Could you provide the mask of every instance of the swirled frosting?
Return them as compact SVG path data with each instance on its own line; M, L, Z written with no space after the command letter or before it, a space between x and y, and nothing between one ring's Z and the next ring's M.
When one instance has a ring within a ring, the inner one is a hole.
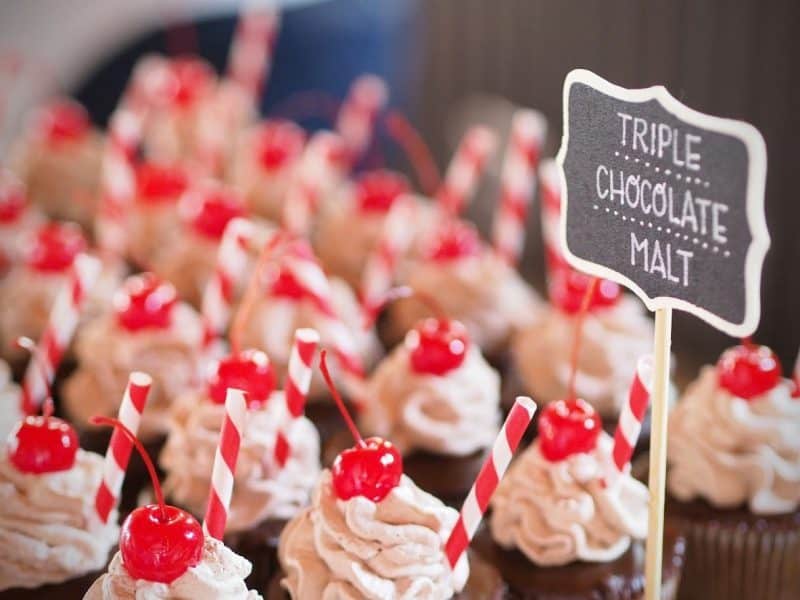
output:
M278 558L287 577L281 583L295 599L318 598L326 600L376 600L395 599L447 600L463 588L469 573L468 561L462 559L452 571L443 552L444 544L459 515L454 509L444 506L441 501L417 488L407 476L378 504L358 495L346 501L336 499L332 488L330 471L324 470L314 493L312 506L303 511L287 524L281 537Z
M159 277L172 283L175 287L179 297L196 307L200 306L204 289L215 267L217 257L218 245L217 241L196 234L188 230L185 234L175 236L175 242L167 245L164 250L156 255L151 264L152 269Z
M181 227L181 222L176 201L165 201L161 203L150 205L138 202L132 207L128 227L127 251L131 260L143 268L149 269L164 246L169 244L175 234Z
M21 391L20 387L13 382L11 375L11 369L5 361L0 360L0 439L5 440L10 432L23 417L20 401L20 395Z
M282 469L274 460L274 447L279 426L287 421L288 414L282 392L274 392L263 409L250 409L240 448L235 477L234 491L226 528L231 531L247 530L268 518L289 519L309 503L311 491L319 475L319 434L311 422L303 416L294 422L287 433L291 454ZM166 472L165 491L174 501L200 517L205 512L214 456L225 411L224 405L212 402L203 392L190 392L178 399L172 407L169 437L160 457L160 463Z
M17 587L34 588L50 583L59 583L103 568L113 547L118 539L117 512L113 511L106 525L101 524L94 514L94 497L102 477L103 457L97 454L78 450L75 465L67 471L42 474L27 474L19 472L10 462L4 451L0 462L0 590Z
M408 349L403 343L382 361L370 378L367 385L366 402L360 415L364 430L391 440L404 454L416 448L447 455L464 456L491 446L499 428L500 377L484 359L478 347L471 345L461 366L440 376L415 373L411 367Z
M627 397L635 371L638 358L652 351L653 325L645 314L639 301L632 297L623 297L616 306L587 313L583 325L580 352L578 357L575 385L577 395L593 405L604 418L616 416ZM528 392L540 402L547 403L566 397L570 371L570 360L577 318L553 306L542 312L536 320L516 337L512 345L515 368Z
M601 431L595 450L590 453L574 454L561 461L551 462L542 455L537 440L517 458L501 481L491 503L493 510L490 521L492 536L499 545L508 549L517 548L534 563L541 566L563 565L574 561L605 562L614 560L626 552L633 540L646 538L648 518L648 492L645 486L627 474L615 475L612 455L613 439Z
M432 260L415 260L404 266L403 282L418 292L425 294L436 300L447 315L462 322L467 328L473 341L488 354L499 352L507 343L512 334L531 322L540 309L541 303L533 289L524 282L517 272L491 251L484 249L479 256L446 262L439 262ZM413 297L395 303L389 308L391 337L399 338L419 320L429 315L431 310Z
M755 514L780 514L797 510L800 505L800 400L792 397L793 384L786 379L761 396L748 400L736 397L719 385L715 367L706 366L701 372L699 379L689 387L671 415L669 425L670 435L668 451L669 468L668 489L675 498L686 501L699 497L720 508L730 508L745 505Z
M250 574L252 567L249 561L230 550L222 542L206 536L200 563L190 568L180 577L168 584L132 578L125 568L119 553L115 555L108 567L108 572L97 579L85 595L83 600L258 600L263 597L257 592L247 589L244 580Z
M130 333L117 325L115 315L109 313L89 323L80 332L75 345L80 367L64 384L63 397L65 407L73 421L84 426L92 415L115 415L131 371L139 370L148 373L153 380L146 410L143 415L139 433L145 439L159 433L165 433L168 425L168 411L171 401L197 380L203 331L200 316L188 305L180 302L174 309L172 324L167 329L146 329Z
M280 380L285 375L296 329L303 328L313 328L319 332L322 345L330 347L333 336L329 319L322 315L313 302L305 299L297 300L280 297L266 296L254 306L249 328L242 335L242 346L259 348L267 352ZM345 282L337 278L330 278L332 303L339 317L354 338L356 351L361 355L366 367L376 362L381 352L380 345L374 330L364 330L362 312L354 293ZM309 399L318 399L327 395L327 389L319 373L315 372L312 378ZM332 355L331 368L335 378L338 371L336 359Z

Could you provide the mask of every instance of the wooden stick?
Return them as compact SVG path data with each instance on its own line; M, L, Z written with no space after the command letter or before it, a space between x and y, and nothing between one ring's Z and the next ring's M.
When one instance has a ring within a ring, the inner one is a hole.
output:
M668 401L671 345L672 308L663 308L655 311L655 335L653 385L649 477L649 489L650 497L648 535L646 547L646 600L661 600L661 590L666 469Z

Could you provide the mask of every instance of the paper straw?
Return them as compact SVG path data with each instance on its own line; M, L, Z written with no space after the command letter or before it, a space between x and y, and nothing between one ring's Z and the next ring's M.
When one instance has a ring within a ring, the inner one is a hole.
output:
M284 388L284 396L287 410L288 422L279 429L274 452L276 460L281 468L285 465L291 453L291 446L289 442L289 432L294 423L303 415L312 374L312 364L314 355L319 342L319 335L314 329L305 328L295 331L294 341L290 356Z
M388 99L388 87L382 79L374 75L362 75L354 81L340 109L336 123L336 130L341 135L354 158L362 157L369 146L374 134L375 122L378 114L384 107Z
M44 366L49 380L45 381L42 369L37 368L33 359L29 363L25 373L20 397L22 411L26 414L35 414L46 397L56 371L71 340L78 324L85 301L101 270L101 262L96 258L85 254L81 254L76 257L67 279L62 285L56 296L46 325L36 349L36 355Z
M112 510L118 505L121 490L133 447L133 442L124 432L114 427L105 457L103 476L95 498L95 509L98 517L102 523L107 523ZM117 419L135 436L138 431L142 415L152 383L151 377L144 372L132 372L129 376L128 383L118 413Z
M497 142L495 134L488 128L484 126L473 126L465 134L446 172L444 181L437 194L437 200L445 211L454 215L459 214L474 193L479 179L491 154L494 150Z
M800 352L799 352L794 365L793 376L794 386L795 384L794 390L792 396L796 398L800 396Z
M542 162L539 170L540 180L542 230L547 270L551 273L556 270L569 266L564 257L561 248L560 234L561 190L560 177L557 164L551 158Z
M489 504L490 499L506 471L524 433L532 419L537 407L530 397L518 396L501 429L494 443L491 454L483 465L463 505L458 519L445 545L445 552L451 568L454 568L467 548L475 533Z
M629 464L642 428L642 423L649 405L653 371L653 357L648 355L639 359L633 381L630 388L628 400L622 407L614 436L613 459L618 472L623 474Z
M274 50L280 22L279 10L271 3L266 6L245 10L240 17L230 51L228 69L228 76L247 93L253 106L258 106L273 63Z
M512 119L509 141L501 173L500 196L493 226L493 239L495 251L509 264L516 265L522 252L525 238L525 224L529 206L536 183L536 171L546 128L545 120L537 111L527 109L517 110Z
M209 497L203 528L206 535L221 540L224 535L233 489L235 470L244 429L247 412L245 393L241 390L228 387L225 405L225 415L221 428L220 436L213 464Z

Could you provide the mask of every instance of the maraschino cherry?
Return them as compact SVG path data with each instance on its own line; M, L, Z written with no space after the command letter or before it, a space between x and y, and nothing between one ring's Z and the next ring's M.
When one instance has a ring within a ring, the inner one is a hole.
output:
M113 305L117 321L123 328L129 331L138 331L142 329L161 329L168 328L172 322L173 309L177 302L177 292L171 283L162 280L152 273L145 273L127 278L122 287L114 296Z
M735 396L747 400L754 399L769 391L779 384L782 378L781 365L772 350L765 346L758 346L746 340L742 345L735 346L725 351L721 356L717 364L717 371L720 385Z
M11 172L4 170L0 170L0 224L9 224L18 221L21 216L24 212L27 205L27 196L23 184Z
M43 414L39 416L28 416L18 423L9 435L7 446L10 461L19 472L30 474L39 474L59 472L71 469L74 465L79 444L78 437L73 427L61 419L52 417L53 402L48 389L47 397L43 405ZM27 338L20 338L16 343L30 352L33 360L38 360L34 342ZM45 381L49 381L45 372Z
M555 462L563 460L574 454L590 452L595 448L599 434L602 428L600 417L592 406L581 399L572 398L565 400L561 400L551 403L544 408L539 418L538 426L540 451L546 459Z
M426 257L434 261L445 262L474 257L480 255L481 245L480 236L473 225L464 221L453 219L449 219L441 225L433 238L433 242L427 250Z
M204 237L215 241L221 239L226 227L231 220L245 214L244 204L242 198L232 190L219 186L212 185L188 192L181 202L181 212L194 231Z
M70 267L79 253L87 249L87 243L79 226L72 223L62 223L52 222L42 227L36 232L31 245L27 252L26 263L30 268L43 273L56 273L61 272Z
M322 350L320 358L320 369L339 409L356 443L354 447L345 450L338 454L331 468L333 489L338 499L347 500L356 496L362 496L376 503L382 501L399 483L403 473L402 457L396 448L390 442L378 437L363 439L357 429L333 383L326 363L326 351Z
M152 205L174 202L183 194L188 185L188 175L184 169L178 165L149 162L145 162L138 167L136 172L137 196L141 203Z
M249 408L255 408L265 405L275 388L276 382L275 374L271 364L266 354L259 350L250 349L240 352L235 352L219 361L215 370L208 381L208 395L216 404L224 404L228 388L236 388L245 391Z
M90 422L101 425L110 425L119 429L130 439L143 459L150 476L157 503L136 508L126 519L121 527L119 547L123 566L133 578L168 584L176 580L190 568L198 565L202 557L204 537L201 525L191 514L165 503L162 490L154 467L147 453L133 433L118 420L104 417L93 417Z
M256 133L255 138L255 153L261 167L267 171L274 171L280 169L290 160L299 156L303 149L305 142L305 134L301 128L290 121L284 120L270 120L263 123Z
M552 304L567 314L573 315L579 312L593 278L569 267L554 270L549 283L549 294ZM609 280L599 279L588 301L587 310L593 310L607 308L615 306L621 297L621 290L619 285Z
M386 170L378 170L363 174L356 184L356 196L358 209L365 213L386 213L392 206L397 198L409 191L410 187L407 178L397 173Z
M90 121L87 111L79 104L69 99L62 99L54 102L42 109L38 121L39 130L44 139L52 144L75 142L82 140L88 133L90 129Z

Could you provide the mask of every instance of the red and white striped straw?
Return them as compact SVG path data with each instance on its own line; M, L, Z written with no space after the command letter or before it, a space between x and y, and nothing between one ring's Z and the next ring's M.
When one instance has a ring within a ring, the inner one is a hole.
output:
M542 115L536 111L528 109L521 109L516 112L512 119L509 141L501 173L500 194L493 226L493 238L495 250L507 262L512 265L517 264L524 245L525 235L525 224L531 199L536 183L536 174L540 153L546 130L546 123Z
M384 222L381 236L375 249L368 258L362 277L362 305L366 315L372 315L373 311L382 303L385 295L393 285L399 260L407 251L413 239L414 230L412 226L416 210L416 202L412 196L403 196L395 201Z
M23 379L22 392L20 396L22 411L26 414L35 414L45 399L58 367L77 327L85 301L101 270L100 259L83 254L76 257L68 278L62 285L55 298L46 326L38 343L35 354L29 363ZM44 380L45 375L36 363L37 356L44 367L48 381Z
M385 106L388 100L388 87L382 79L374 75L362 75L355 80L351 86L347 96L343 102L338 115L336 125L336 130L343 138L353 157L358 158L365 153L372 139L377 115Z
M540 173L541 214L543 238L547 268L549 272L568 266L561 249L560 232L561 200L561 185L558 167L554 160L550 159L541 162Z
M295 332L294 341L290 356L284 388L284 394L288 417L288 421L279 429L274 450L276 460L281 468L285 465L291 453L291 447L288 440L291 427L304 413L306 398L309 390L312 373L312 364L315 352L320 340L317 330L302 327Z
M228 76L246 92L254 106L258 105L271 69L280 21L280 14L276 7L268 5L254 9L245 10L240 17L230 51L228 69Z
M459 214L472 196L489 157L493 152L497 143L496 135L488 128L484 126L473 126L467 131L454 155L446 172L444 180L437 194L437 200L444 210L454 215Z
M445 553L452 569L454 568L470 543L488 507L490 499L506 471L524 433L533 417L537 407L530 397L518 396L501 429L494 443L491 454L483 465L463 505L458 519L445 545Z
M796 359L793 372L794 390L792 396L796 398L800 396L800 353L799 351Z
M235 471L247 416L245 392L234 388L228 388L225 405L225 415L221 428L220 436L213 463L209 499L203 526L206 535L221 540L224 535L233 489Z
M653 371L653 357L648 355L639 359L633 381L630 388L628 400L622 407L614 436L613 457L614 463L618 472L623 474L629 464L642 428L642 422L646 414L650 399Z
M133 448L133 443L123 431L116 427L113 431L105 457L103 476L95 498L95 509L98 517L102 523L107 523L110 513L118 504L125 475ZM148 374L141 372L131 372L118 413L118 420L135 436L138 431L142 415L152 383L152 379Z

